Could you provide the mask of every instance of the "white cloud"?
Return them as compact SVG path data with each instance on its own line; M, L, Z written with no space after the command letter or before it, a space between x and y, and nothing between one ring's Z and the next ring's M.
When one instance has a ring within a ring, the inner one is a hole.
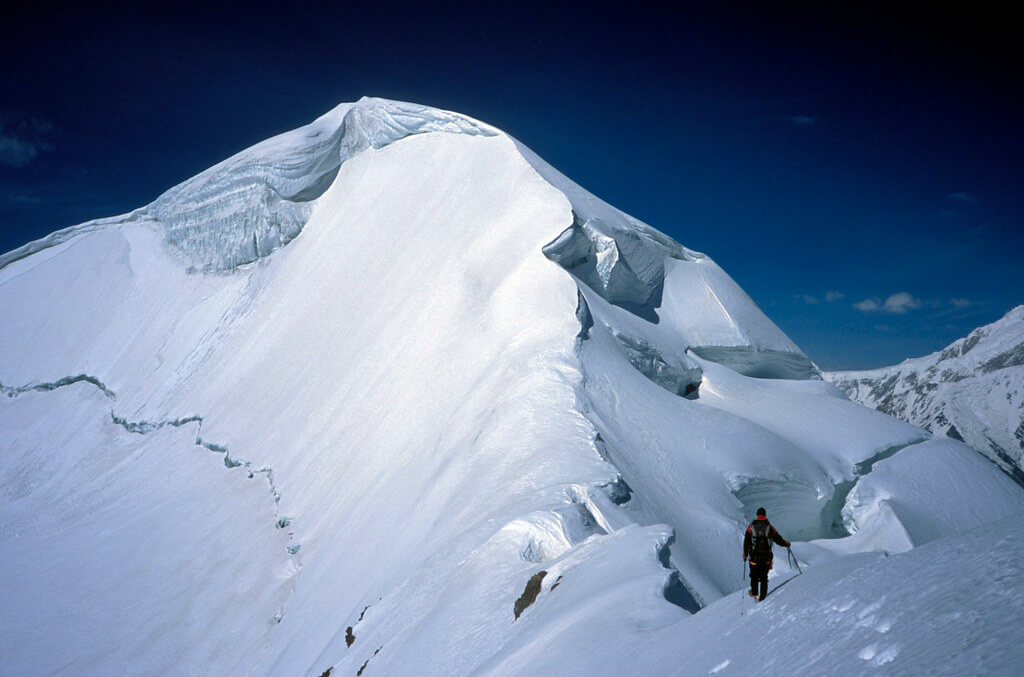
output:
M905 314L908 310L917 309L922 307L922 302L907 292L899 292L888 297L884 303L883 308L885 311L893 314Z
M828 291L825 296L826 302L832 302L843 299L846 296L842 293L837 291Z
M949 302L952 307L957 308L965 308L973 305L973 302L967 299L961 298L952 298Z
M853 304L853 307L863 312L877 312L879 311L891 314L904 314L909 310L919 309L924 305L922 301L918 299L908 292L900 292L891 295L883 302L877 299L865 299Z
M794 297L806 303L813 305L819 303L819 299L814 296L805 294L801 294Z

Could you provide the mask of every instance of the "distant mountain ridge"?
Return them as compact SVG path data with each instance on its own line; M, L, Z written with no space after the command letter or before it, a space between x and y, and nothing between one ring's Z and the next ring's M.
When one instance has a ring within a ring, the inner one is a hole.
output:
M1014 308L998 321L978 328L941 351L893 366L875 370L830 372L825 377L846 393L851 399L926 429L934 434L964 441L990 458L1024 486L1024 304Z

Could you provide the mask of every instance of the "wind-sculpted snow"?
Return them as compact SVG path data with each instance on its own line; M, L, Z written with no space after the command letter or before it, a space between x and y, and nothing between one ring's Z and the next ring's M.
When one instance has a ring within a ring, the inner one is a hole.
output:
M965 442L990 458L1020 484L1024 485L1024 306L1018 306L997 322L978 328L941 351L891 367L863 372L833 372L826 376L852 399L883 412L920 426L936 434Z
M702 370L692 359L681 359L670 364L659 351L640 338L635 338L627 334L616 334L615 336L631 364L653 382L674 394L681 396L696 396L702 376Z
M856 495L852 500L849 493L854 490L862 490L866 483L860 480L872 472L873 465L925 440L919 440L883 449L864 461L854 464L852 478L835 482L830 496L823 497L819 488L811 484L787 478L774 479L742 478L735 495L742 502L744 515L753 515L758 507L767 507L777 522L786 525L787 537L792 540L811 541L822 539L842 539L856 533L861 527L863 511L857 510L867 504ZM902 544L890 548L900 549Z
M656 323L658 319L655 309L660 306L664 279L664 259L667 255L688 256L684 251L668 249L642 231L610 226L597 217L584 221L574 212L574 223L556 239L543 248L545 255L596 291L607 301L631 311L643 318Z
M743 375L757 378L774 379L811 379L820 378L817 368L807 357L799 353L768 349L758 349L751 346L694 346L690 349L693 354L703 359L724 365Z
M671 354L677 362L686 362L683 356L688 349L703 350L708 359L719 361L744 374L757 377L802 379L821 378L817 368L781 330L765 316L744 291L707 255L688 249L657 230L601 201L545 162L522 143L517 142L517 149L538 173L568 199L572 207L571 224L542 248L545 255L572 275L582 286L581 291L589 305L610 305L615 307L602 314L613 333L640 335L661 354Z
M15 262L57 246L71 241L76 237L86 235L92 232L119 225L131 221L137 220L138 216L136 212L116 217L99 219L60 230L5 253L0 253L0 270Z
M0 443L0 595L15 602L0 606L2 673L33 674L55 672L253 674L509 674L540 663L551 673L574 673L596 655L595 674L670 673L711 608L745 584L738 559L743 528L762 503L808 570L833 571L865 549L898 552L1024 510L1024 493L976 453L845 399L718 265L588 194L506 135L460 116L406 104L368 100L339 107L310 126L255 147L161 197L160 206L110 226L82 231L0 268L1 357ZM188 274L182 253L196 270L219 270L261 257L224 275ZM179 251L169 248L162 225L174 225ZM776 573L792 573L781 557Z
M649 228L639 229L621 223L613 226L596 217L584 221L574 210L573 224L543 248L544 255L570 273L581 285L581 303L609 304L617 309L600 313L636 368L663 387L680 395L692 393L700 379L700 369L686 354L687 349L701 357L725 365L742 374L762 378L819 379L817 368L799 351L707 257L664 242L666 238ZM671 327L659 328L665 293L667 264L678 273L668 279L670 306L703 304L701 317L708 323L695 326L678 322L678 313L666 314ZM752 318L750 327L736 325L735 316ZM706 265L707 273L688 271L687 265ZM711 311L707 313L707 298L714 299ZM731 299L728 309L722 299ZM691 341L680 346L681 339Z
M410 135L432 132L492 135L496 132L463 116L412 104L365 97L355 104L344 104L307 126L270 139L231 158L164 193L145 210L164 227L166 240L182 254L192 269L200 271L227 270L263 258L296 238L309 218L315 202L333 182L342 163L366 149L378 149Z
M100 229L127 223L146 223L160 230L166 242L182 254L191 271L223 271L260 259L286 244L299 234L309 215L313 202L329 186L346 154L368 147L372 138L383 139L381 135L351 127L346 144L344 114L352 105L344 105L307 126L261 143L170 189L149 205L119 217L99 220L61 230L0 256L0 269L14 262ZM386 119L377 126L387 126Z

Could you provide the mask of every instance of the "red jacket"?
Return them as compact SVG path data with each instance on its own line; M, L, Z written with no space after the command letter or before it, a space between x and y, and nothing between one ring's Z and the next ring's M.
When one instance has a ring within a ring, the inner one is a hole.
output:
M781 537L775 528L770 524L765 516L759 515L754 522L762 520L769 524L768 534L772 541L783 547L789 547L790 543ZM744 538L743 552L744 560L752 554L752 524L747 527Z

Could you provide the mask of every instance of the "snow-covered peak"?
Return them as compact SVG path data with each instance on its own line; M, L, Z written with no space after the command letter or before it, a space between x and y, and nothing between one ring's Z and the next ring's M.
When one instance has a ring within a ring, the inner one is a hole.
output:
M263 258L290 242L301 232L318 197L331 185L342 162L369 148L378 149L407 136L435 131L490 136L499 131L462 115L421 105L365 96L356 103L343 103L303 127L272 137L234 155L163 193L152 204L115 219L102 219L68 228L0 255L0 269L20 259L93 230L129 220L150 221L161 229L166 242L180 254L190 271L226 271Z
M826 377L843 390L851 399L922 427L936 434L964 441L988 456L1024 485L1024 305L1014 308L996 322L978 328L941 350L923 357L909 359L897 365L874 370L831 372Z
M968 336L958 340L939 353L935 362L948 364L950 369L960 373L990 373L996 370L1014 366L1024 365L1024 304L1012 309L996 322L974 329Z
M491 136L497 131L461 115L419 105L374 98L364 98L353 104L342 104L305 127L271 138L226 160L161 195L144 211L164 228L166 241L181 253L192 270L206 271L229 270L265 257L294 239L306 224L316 200L329 188L343 162L368 149L379 149L414 134L437 132Z
M343 103L306 126L279 135L248 148L165 192L149 205L120 218L69 228L0 257L0 267L89 231L127 221L143 223L157 231L190 272L226 272L267 257L294 240L306 226L321 197L335 181L343 164L363 152L380 149L413 135L436 133L506 138L538 175L561 193L572 207L563 231L543 247L544 254L571 274L579 285L588 311L621 337L628 352L641 345L642 359L668 365L673 373L700 373L687 352L727 365L746 375L773 378L819 378L818 369L709 256L686 248L654 228L603 202L554 168L521 143L493 127L460 114L412 103L365 97L354 103Z
M973 450L846 400L709 256L692 251L584 191L504 133L455 114L379 99L340 106L310 125L242 152L127 216L72 229L18 251L0 271L0 366L0 654L11 673L422 674L508 673L524 650L559 674L577 668L597 636L613 657L599 666L611 675L637 672L629 652L645 646L646 662L667 670L709 605L744 586L739 557L745 524L762 505L803 563L827 572L851 553L877 549L903 551L1024 510L1024 493ZM794 573L779 556L775 573Z
M587 303L614 306L600 315L628 342L651 346L661 357L694 369L684 353L689 350L750 375L779 378L817 378L817 368L756 306L741 288L707 256L686 248L664 234L600 200L550 166L526 146L512 139L521 155L540 176L566 196L572 208L572 218L564 232L543 248L545 254L572 274L591 296ZM505 135L491 126L458 114L421 105L376 98L364 98L353 104L342 104L305 127L274 137L238 154L163 194L143 212L163 226L166 240L184 256L191 270L226 270L263 258L291 241L301 232L316 202L334 180L342 163L368 149L377 150L411 135L433 132L484 136Z
M1024 364L1024 304L1012 309L997 321L974 329L965 337L958 339L945 348L926 356L907 359L897 365L870 370L829 372L837 378L844 378L855 375L863 377L888 374L894 369L922 371L941 370L946 378L992 372L1002 368Z

